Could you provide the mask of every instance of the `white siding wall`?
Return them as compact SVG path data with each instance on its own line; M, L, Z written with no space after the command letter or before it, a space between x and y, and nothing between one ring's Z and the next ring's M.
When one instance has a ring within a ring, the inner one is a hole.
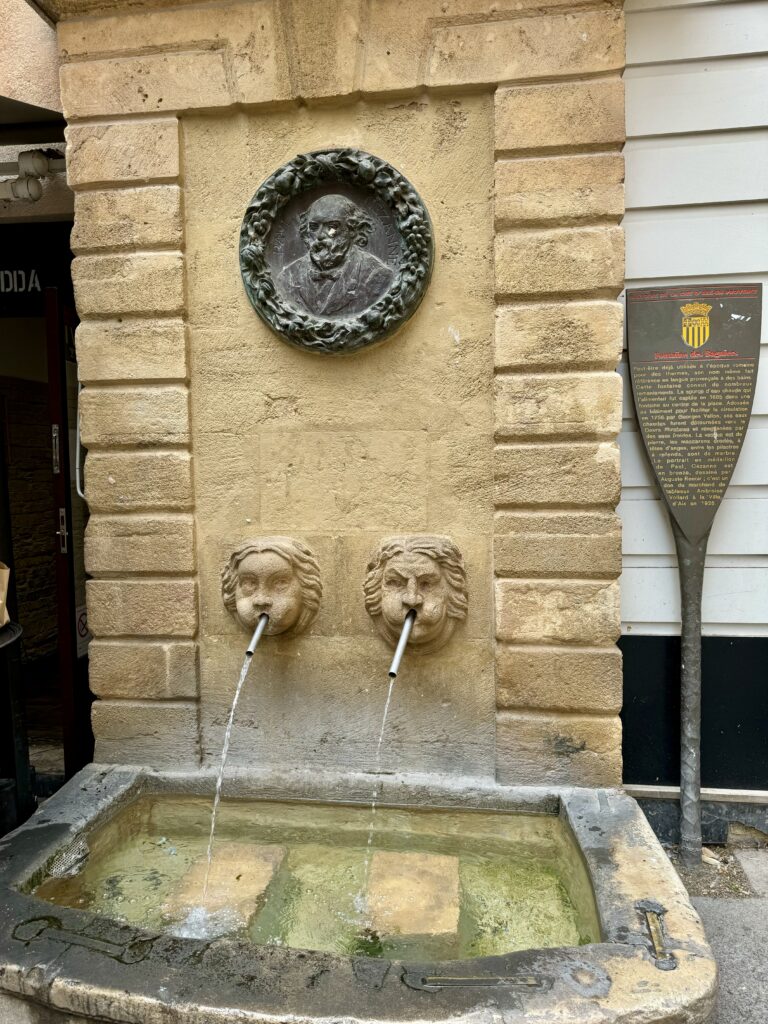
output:
M682 0L627 0L627 106L626 185L627 287L706 281L763 282L764 303L768 296L768 1L692 4ZM768 316L764 307L760 370L752 419L742 454L711 533L704 592L704 633L724 635L768 635ZM679 596L672 535L643 449L627 383L621 440L623 544L622 608L623 632L633 634L679 633Z

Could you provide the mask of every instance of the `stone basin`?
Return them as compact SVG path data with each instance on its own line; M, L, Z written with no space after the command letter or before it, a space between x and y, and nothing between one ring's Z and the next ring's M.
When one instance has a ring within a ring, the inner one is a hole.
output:
M592 889L599 939L585 945L520 950L500 955L428 962L349 955L250 943L231 938L195 939L134 927L84 909L53 905L30 893L54 866L75 865L87 856L89 835L138 798L150 795L211 796L214 776L149 771L132 767L88 767L68 783L30 821L0 843L0 1024L67 1024L110 1021L125 1024L251 1024L258 1022L457 1021L550 1024L634 1024L706 1022L713 1008L717 971L699 920L684 889L635 801L620 791L603 789L507 787L475 780L391 775L382 778L380 806L557 816L572 837ZM366 806L372 791L371 775L241 773L227 778L226 796L271 801L303 801ZM384 856L371 874L373 887L395 886L397 874ZM449 897L435 912L435 929L452 927ZM450 866L437 864L450 896ZM216 876L225 886L230 867L222 862ZM261 886L255 866L248 885ZM279 857L263 868L267 879Z

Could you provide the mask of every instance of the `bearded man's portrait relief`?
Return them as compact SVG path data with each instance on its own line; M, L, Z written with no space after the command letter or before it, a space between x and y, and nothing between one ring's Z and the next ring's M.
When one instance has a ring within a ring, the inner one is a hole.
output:
M288 537L274 536L247 540L233 551L221 573L223 602L227 610L249 631L254 630L260 616L265 613L270 618L265 632L269 635L304 632L317 615L322 595L322 587L318 562L312 551L300 541Z
M388 265L366 249L373 227L372 221L354 201L340 194L328 194L316 200L299 218L300 236L307 250L306 254L287 265L277 276L277 287L289 302L319 317L330 317L356 314L378 300L392 284L394 273Z
M363 588L366 608L383 637L393 646L397 643L406 616L412 609L417 613L408 646L416 652L431 653L447 643L459 622L466 618L468 603L465 566L460 551L448 537L429 535L393 536L383 540L369 562Z

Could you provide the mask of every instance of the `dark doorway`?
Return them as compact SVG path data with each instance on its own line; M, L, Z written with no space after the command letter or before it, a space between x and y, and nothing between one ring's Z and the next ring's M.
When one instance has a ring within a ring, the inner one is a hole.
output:
M70 275L69 223L63 223L0 225L0 431L4 453L7 514L0 542L0 559L12 567L13 588L9 596L9 614L22 628L20 655L23 700L35 788L45 796L92 757L87 676L87 631L83 542L88 509L76 490L77 375L74 345L75 318Z

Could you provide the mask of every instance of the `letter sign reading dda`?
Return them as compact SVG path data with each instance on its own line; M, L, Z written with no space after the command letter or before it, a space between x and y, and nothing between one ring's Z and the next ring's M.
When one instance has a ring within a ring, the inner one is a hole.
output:
M751 284L720 284L627 290L627 338L632 388L641 434L670 517L678 555L682 613L681 662L681 857L686 864L700 862L701 844L700 807L700 720L701 600L706 547L713 520L733 473L748 426L756 384L760 337L762 286Z

